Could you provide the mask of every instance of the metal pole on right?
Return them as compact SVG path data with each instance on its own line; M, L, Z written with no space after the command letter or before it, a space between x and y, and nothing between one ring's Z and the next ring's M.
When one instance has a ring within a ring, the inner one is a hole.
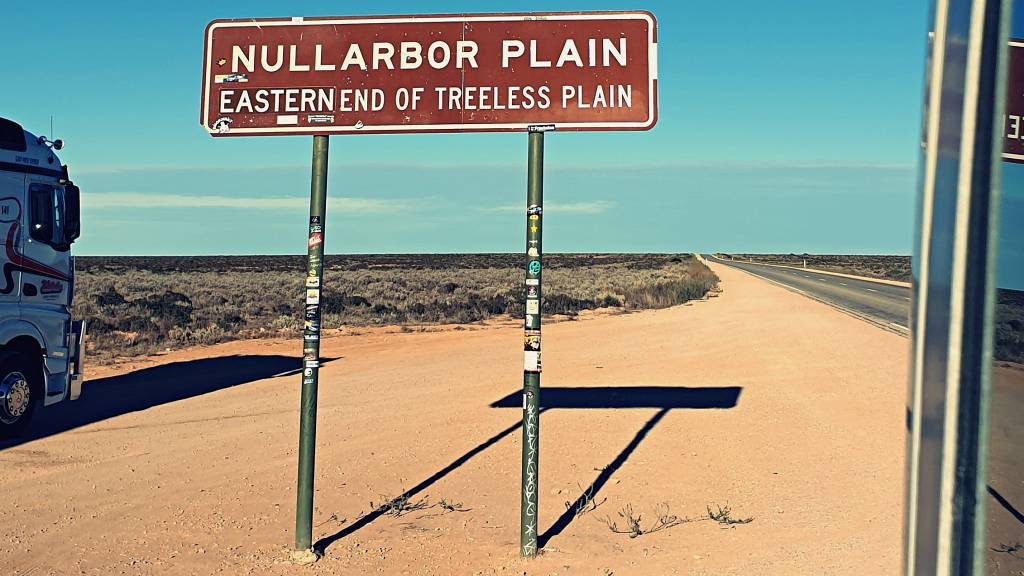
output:
M520 552L523 557L533 557L538 553L538 476L539 454L539 407L541 360L541 307L543 180L543 156L544 132L552 130L554 126L531 126L528 131L528 152L526 256L525 303L523 421L521 502L521 537Z
M918 203L917 236L914 250L910 390L907 412L907 463L903 575L908 576L949 576L988 573L985 513L990 503L986 475L996 272L1000 163L1003 142L1007 30L1011 15L1009 0L934 0L929 52Z

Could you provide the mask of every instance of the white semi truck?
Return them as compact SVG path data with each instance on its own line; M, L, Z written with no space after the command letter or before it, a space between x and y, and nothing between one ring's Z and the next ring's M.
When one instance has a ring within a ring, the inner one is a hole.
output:
M74 260L69 249L80 233L80 190L69 179L67 167L59 162L54 152L62 147L62 143L33 135L11 120L0 118L0 438L15 435L23 431L38 408L66 400L76 400L81 393L85 322L73 320L70 313L74 284Z

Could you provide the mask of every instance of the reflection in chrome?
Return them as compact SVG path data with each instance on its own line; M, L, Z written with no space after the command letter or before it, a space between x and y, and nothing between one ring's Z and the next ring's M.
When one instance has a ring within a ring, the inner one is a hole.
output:
M14 423L28 410L31 400L30 387L26 378L21 372L14 371L7 374L0 384L0 421L6 424Z

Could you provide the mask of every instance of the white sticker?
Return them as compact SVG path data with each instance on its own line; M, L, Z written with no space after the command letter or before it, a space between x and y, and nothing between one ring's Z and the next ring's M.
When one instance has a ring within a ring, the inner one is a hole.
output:
M319 366L319 361L315 360L306 360L305 363L306 368L318 368Z
M320 289L310 289L306 291L306 304L319 304L320 294Z
M537 278L527 278L526 281L526 285L531 286L539 286L539 279Z
M541 362L540 351L526 351L524 355L524 370L530 372L541 372Z
M525 317L525 321L526 325L532 325L534 320L533 315L527 314Z
M526 314L539 314L539 310L540 306L539 303L539 299L527 299L526 302Z
M527 255L531 257L539 257L539 253L536 247L530 247L527 252Z

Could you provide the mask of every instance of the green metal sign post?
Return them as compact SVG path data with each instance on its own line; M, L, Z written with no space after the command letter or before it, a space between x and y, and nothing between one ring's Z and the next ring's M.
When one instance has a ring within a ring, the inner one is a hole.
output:
M539 405L541 362L541 309L543 178L543 157L544 133L554 126L530 126L528 131L527 230L526 261L527 265L525 284L523 427L521 494L521 556L534 557L538 549L538 476L539 454Z
M313 138L313 145L307 264L305 286L305 311L304 315L302 385L301 390L295 540L292 561L301 564L314 563L318 558L318 553L312 549L312 524L318 377L320 354L320 342L321 294L323 274L324 233L325 221L329 145L328 136L316 134Z

